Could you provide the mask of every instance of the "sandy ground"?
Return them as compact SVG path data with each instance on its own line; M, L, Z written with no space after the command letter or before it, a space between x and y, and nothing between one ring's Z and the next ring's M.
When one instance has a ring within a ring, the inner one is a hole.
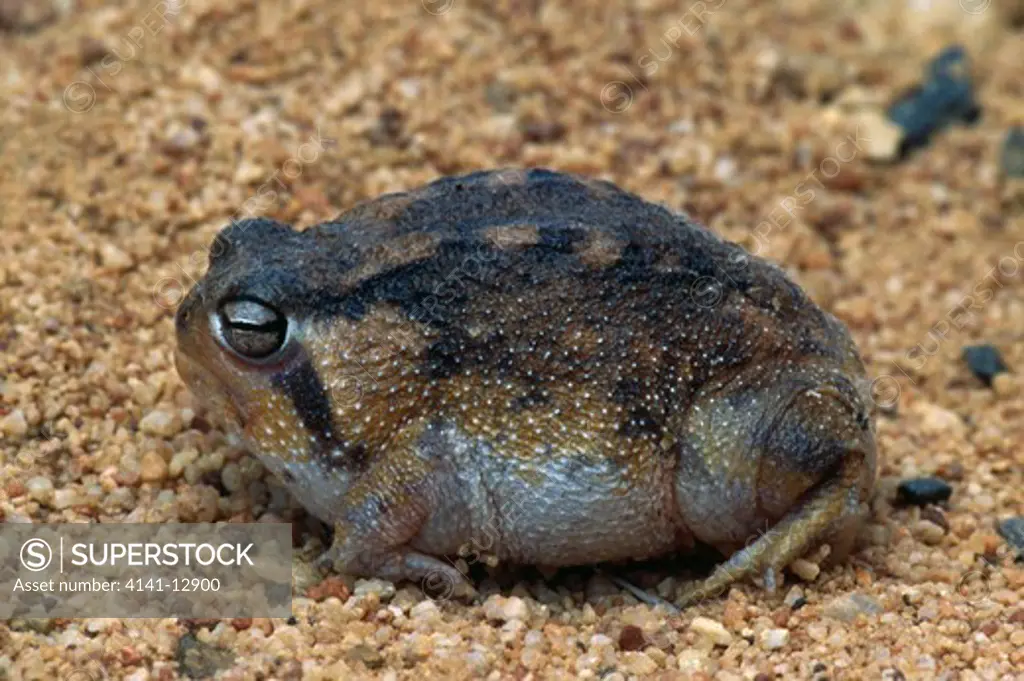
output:
M0 516L7 522L304 519L296 503L244 453L227 445L182 386L172 363L174 305L204 265L204 246L244 206L303 226L332 216L361 198L413 186L439 175L501 165L539 165L594 174L694 215L722 234L784 264L813 297L848 323L879 386L881 478L872 517L851 560L820 572L807 563L772 597L750 583L680 614L645 605L590 570L482 581L479 604L427 600L412 586L334 579L296 598L292 620L17 620L0 623L0 679L316 679L964 679L1024 679L1024 571L994 529L995 521L1024 513L1024 199L999 177L999 146L1009 125L1024 123L1024 31L1009 27L1021 4L998 0L815 2L681 1L381 0L366 3L149 0L109 8L96 1L0 0L0 433ZM908 160L893 164L870 162L888 153L883 129L858 129L858 122L917 80L927 59L952 41L963 41L972 56L983 117L975 127L953 126ZM897 480L935 473L955 488L946 509L893 508ZM1013 372L987 389L959 358L964 345L985 342L997 345ZM689 572L677 564L627 572L634 581L670 599ZM791 218L783 207L801 196Z

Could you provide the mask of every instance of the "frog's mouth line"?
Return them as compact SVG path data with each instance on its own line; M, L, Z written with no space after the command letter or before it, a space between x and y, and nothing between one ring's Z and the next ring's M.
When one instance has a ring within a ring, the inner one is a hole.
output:
M214 412L221 424L229 429L244 432L248 422L245 406L229 387L217 377L215 373L193 358L179 347L175 354L176 369L186 385L208 412Z

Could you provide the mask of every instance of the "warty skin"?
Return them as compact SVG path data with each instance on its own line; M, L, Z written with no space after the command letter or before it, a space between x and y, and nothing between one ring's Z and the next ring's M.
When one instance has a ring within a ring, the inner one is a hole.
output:
M187 384L312 513L335 527L334 543L323 559L348 573L463 588L465 578L446 557L470 545L505 561L552 566L647 558L708 543L730 558L705 580L692 585L678 600L683 605L714 595L741 578L761 573L770 589L779 571L814 545L828 540L839 559L847 552L875 478L876 448L865 371L844 325L818 307L776 267L677 214L602 182L543 170L505 170L446 178L407 193L386 195L303 232L266 219L245 220L223 229L211 251L209 270L177 310L178 368Z

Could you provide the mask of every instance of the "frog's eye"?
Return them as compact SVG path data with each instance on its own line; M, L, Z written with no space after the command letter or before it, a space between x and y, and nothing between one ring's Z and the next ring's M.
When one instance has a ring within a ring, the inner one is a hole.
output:
M277 310L261 302L250 299L236 299L223 304L220 311L221 321L221 334L224 343L241 356L252 359L263 359L282 348L286 340L288 323L287 318Z

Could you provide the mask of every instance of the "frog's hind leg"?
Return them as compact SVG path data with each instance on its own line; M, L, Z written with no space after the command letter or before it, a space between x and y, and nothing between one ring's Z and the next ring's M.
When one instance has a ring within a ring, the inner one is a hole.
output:
M843 460L836 473L809 492L804 502L769 529L717 567L707 578L688 587L675 601L678 606L685 607L721 594L735 582L759 574L763 575L766 589L770 592L775 589L775 576L790 563L801 556L817 542L826 537L829 530L842 525L844 520L858 513L860 502L861 480L865 470L865 458L860 452L850 452Z

